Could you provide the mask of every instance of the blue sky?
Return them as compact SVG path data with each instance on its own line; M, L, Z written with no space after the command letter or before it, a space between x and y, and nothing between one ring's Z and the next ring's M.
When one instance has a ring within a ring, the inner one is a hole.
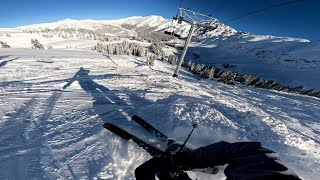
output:
M172 18L177 12L178 4L178 0L1 0L0 5L1 9L0 14L0 27L14 27L31 24L58 21L66 18L79 19L114 19L132 16L160 15L166 18ZM320 1L316 0L305 0L301 2L271 9L230 22L226 23L237 30L251 32L254 34L268 34L282 36L300 37L315 40L320 40L320 12L318 8L320 7ZM191 9L202 13L209 14L223 22L225 22L244 13L281 3L286 2L291 0L182 0L182 7Z

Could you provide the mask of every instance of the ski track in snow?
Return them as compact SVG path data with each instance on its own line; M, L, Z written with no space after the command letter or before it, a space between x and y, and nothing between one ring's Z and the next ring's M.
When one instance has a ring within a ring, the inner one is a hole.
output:
M186 71L182 71L180 79L172 78L173 66L157 61L152 69L145 65L144 59L135 57L105 55L90 51L56 50L0 49L1 62L8 62L0 67L0 179L134 179L134 168L151 157L132 142L127 142L101 127L104 122L111 122L157 146L157 140L140 126L130 120L130 116L136 114L144 118L164 133L182 143L190 131L192 122L197 122L199 126L195 131L188 144L192 149L222 140L231 142L242 141L261 141L263 145L277 152L284 163L304 179L317 179L320 175L320 121L320 100L316 98L248 87L240 85L232 86L221 84L211 80L201 80ZM190 172L191 178L206 179L224 179L223 168L216 176Z

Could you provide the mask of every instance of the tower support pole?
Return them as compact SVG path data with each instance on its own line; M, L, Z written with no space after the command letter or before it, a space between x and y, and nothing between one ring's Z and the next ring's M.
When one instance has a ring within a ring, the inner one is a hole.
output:
M188 48L192 37L192 35L195 29L196 24L195 23L191 23L191 28L190 28L188 36L184 46L183 52L182 52L179 63L178 63L175 71L173 75L173 77L178 77L179 73L179 71L184 60L184 58L186 54Z

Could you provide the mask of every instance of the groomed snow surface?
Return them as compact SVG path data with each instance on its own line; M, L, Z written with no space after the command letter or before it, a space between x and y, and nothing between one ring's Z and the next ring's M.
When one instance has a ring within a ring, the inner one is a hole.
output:
M231 142L244 141L261 141L264 146L278 152L283 162L303 179L318 179L320 175L320 100L312 97L253 88L240 85L232 86L221 84L211 80L200 80L195 76L183 70L179 79L172 78L174 67L159 61L157 61L152 69L145 65L145 60L142 58L101 54L88 50L64 50L0 49L0 179L134 179L134 168L151 157L142 149L137 147L134 143L123 140L102 127L104 122L111 122L153 144L157 144L157 140L140 126L130 120L130 115L138 114L169 136L179 141L183 141L191 129L191 122L197 122L199 126L195 131L188 144L189 147L195 148L223 140ZM224 179L223 170L216 175L188 172L193 179Z

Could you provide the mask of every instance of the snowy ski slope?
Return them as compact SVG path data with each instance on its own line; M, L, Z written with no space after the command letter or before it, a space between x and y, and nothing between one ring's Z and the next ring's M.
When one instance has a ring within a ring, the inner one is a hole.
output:
M319 139L320 129L320 101L316 98L246 87L240 85L232 86L224 85L213 81L201 80L186 71L182 72L180 80L172 77L173 67L158 60L152 69L145 65L145 60L137 57L107 55L85 50L58 50L0 49L0 161L0 179L134 179L134 168L151 157L132 142L127 142L109 132L102 127L103 122L111 122L152 143L157 144L155 139L142 128L130 120L129 115L138 114L165 133L181 142L190 131L192 122L197 122L199 126L187 145L194 148L223 140L230 141L261 141L263 145L278 152L284 163L304 179L317 179L320 175L320 143ZM222 172L215 176L190 172L191 178L206 179L225 179Z

